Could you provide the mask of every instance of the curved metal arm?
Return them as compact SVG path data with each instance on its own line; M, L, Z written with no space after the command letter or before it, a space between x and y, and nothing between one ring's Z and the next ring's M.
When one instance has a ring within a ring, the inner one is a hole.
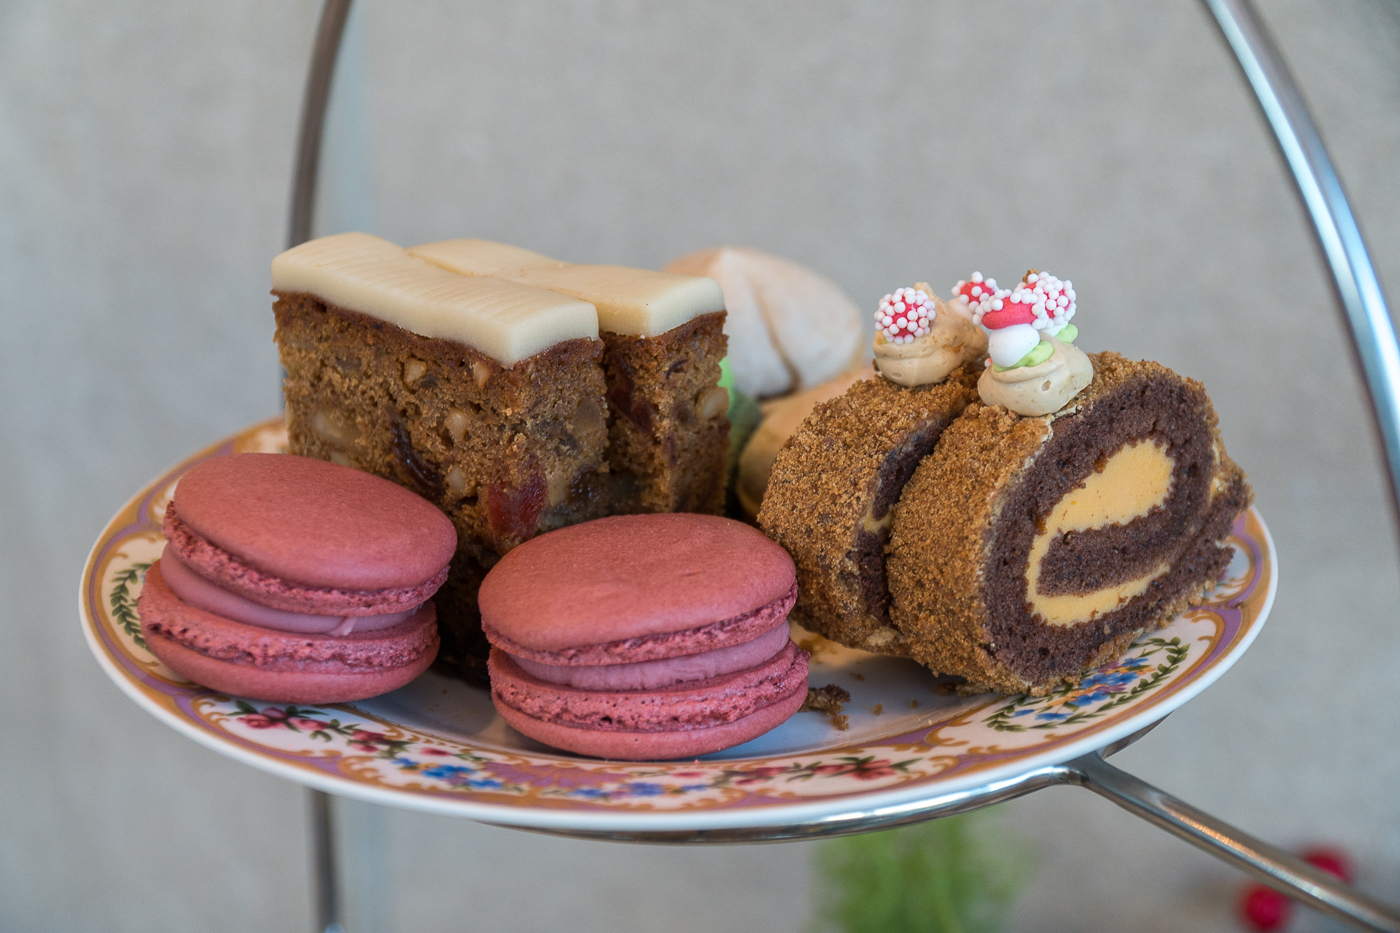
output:
M1400 521L1400 345L1365 244L1340 182L1305 103L1285 63L1249 0L1203 0L1227 41L1255 95L1293 175L1329 267L1369 395L1389 474L1393 517ZM1343 886L1292 857L1244 835L1100 761L1083 769L1090 779L1085 785L1149 820L1250 872L1262 881L1335 916L1379 930L1400 930L1400 914Z
M1286 65L1249 0L1204 0L1244 72L1291 170L1331 272L1355 352L1361 366L1380 436L1389 474L1392 508L1400 522L1400 347L1372 264L1341 184L1302 97Z
M1136 815L1243 870L1264 883L1340 920L1371 930L1400 933L1400 912L1362 893L1284 851L1256 839L1107 763L1099 754L1090 754L1070 762L1066 767L1074 776L1072 782L1086 787Z
M330 794L314 789L308 789L307 795L314 889L313 916L317 933L343 933L341 917L338 878L335 853L334 816Z
M316 184L322 137L336 61L351 5L351 0L325 0L320 17L304 94L291 199L287 249L311 239Z
M287 247L295 247L311 238L316 184L322 138L335 67L352 0L325 0L320 17L304 95L293 180ZM308 789L309 831L312 853L312 878L314 886L314 919L318 933L343 933L334 842L334 815L330 796L323 791Z

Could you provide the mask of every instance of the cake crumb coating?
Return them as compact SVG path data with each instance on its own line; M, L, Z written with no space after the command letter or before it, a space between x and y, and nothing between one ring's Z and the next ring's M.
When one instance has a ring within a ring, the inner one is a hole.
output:
M888 565L894 622L909 642L911 656L936 672L966 678L966 692L984 690L1041 695L1118 656L1142 633L1161 626L1201 598L1227 567L1231 549L1223 543L1235 519L1253 499L1242 470L1224 453L1215 412L1200 383L1180 376L1158 364L1101 352L1092 356L1095 380L1072 404L1051 416L1023 417L1001 408L975 403L949 428L906 486L895 518ZM1071 626L1055 627L1029 612L1025 586L1029 543L1052 506L1125 445L1149 439L1165 447L1177 462L1169 498L1145 516L1102 532L1116 537L1124 554L1151 544L1169 569L1119 608Z
M975 384L982 367L971 363L955 371L945 383L908 389L881 379L859 381L842 396L818 405L778 452L757 521L763 531L789 551L798 567L799 599L790 617L803 627L851 647L899 656L910 654L905 636L891 623L884 564L891 517L903 487L921 459L931 451L944 429L976 398Z

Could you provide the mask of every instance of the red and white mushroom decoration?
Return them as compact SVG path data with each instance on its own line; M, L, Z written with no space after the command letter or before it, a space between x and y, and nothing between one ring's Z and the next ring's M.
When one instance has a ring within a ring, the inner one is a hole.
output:
M1051 274L1032 270L1013 290L993 288L989 295L985 290L973 310L973 321L987 331L992 364L1004 368L1015 366L1040 343L1041 335L1055 336L1061 334L1076 311L1075 294L1071 281L1059 279Z
M879 333L883 335L886 341L893 344L906 344L928 334L936 312L932 297L919 288L901 288L883 297L874 316Z
M984 278L980 272L974 272L969 280L959 280L952 289L953 300L949 305L969 321L973 321L974 311L984 298L991 298L997 292L997 284L995 278Z

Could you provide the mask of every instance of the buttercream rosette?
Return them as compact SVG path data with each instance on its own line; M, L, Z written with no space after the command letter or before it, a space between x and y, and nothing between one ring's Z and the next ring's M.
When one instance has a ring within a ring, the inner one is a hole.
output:
M877 331L873 346L875 367L887 380L908 387L939 383L960 366L983 355L986 350L986 337L973 323L966 308L951 307L936 297L927 283L918 283L911 288L901 288L883 298L875 315Z

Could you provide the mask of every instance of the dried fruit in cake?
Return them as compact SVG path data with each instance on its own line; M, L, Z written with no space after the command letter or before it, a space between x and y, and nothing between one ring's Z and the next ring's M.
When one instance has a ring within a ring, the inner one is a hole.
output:
M462 276L489 276L548 290L589 302L596 308L608 402L608 514L681 511L718 513L723 505L726 460L728 392L719 386L720 362L725 355L725 299L718 285L712 279L616 266L564 263L519 247L477 239L457 239L411 247L408 253Z
M499 555L538 533L609 513L604 485L607 474L608 409L596 310L586 301L489 277L465 277L444 271L379 238L353 232L309 241L274 258L272 268L276 337L285 377L290 452L354 467L387 478L432 500L451 520L460 538L450 580L437 601L446 663L460 669L484 660L475 603L476 584Z
M1164 624L1218 580L1232 556L1225 537L1252 497L1243 473L1225 453L1214 411L1202 385L1155 363L1130 361L1114 353L1092 355L1093 381L1065 407L1048 415L1024 416L1000 406L973 404L948 428L906 486L894 519L887 565L894 623L907 640L910 655L935 671L965 677L969 688L1044 695L1058 683L1118 656L1138 634Z
M510 552L489 573L479 592L484 631L493 645L490 661L492 701L512 728L543 743L580 754L628 760L690 757L728 748L771 730L797 711L807 696L807 655L791 641L786 616L797 594L792 561L782 549L745 524L714 516L675 514L619 516L581 524L542 536Z
M183 475L164 516L165 550L148 572L138 603L143 635L151 652L171 669L200 684L230 694L277 702L324 703L362 699L404 686L432 663L439 647L431 596L445 580L457 540L450 522L429 503L394 484L368 474L308 458L268 454L240 454L203 461Z

